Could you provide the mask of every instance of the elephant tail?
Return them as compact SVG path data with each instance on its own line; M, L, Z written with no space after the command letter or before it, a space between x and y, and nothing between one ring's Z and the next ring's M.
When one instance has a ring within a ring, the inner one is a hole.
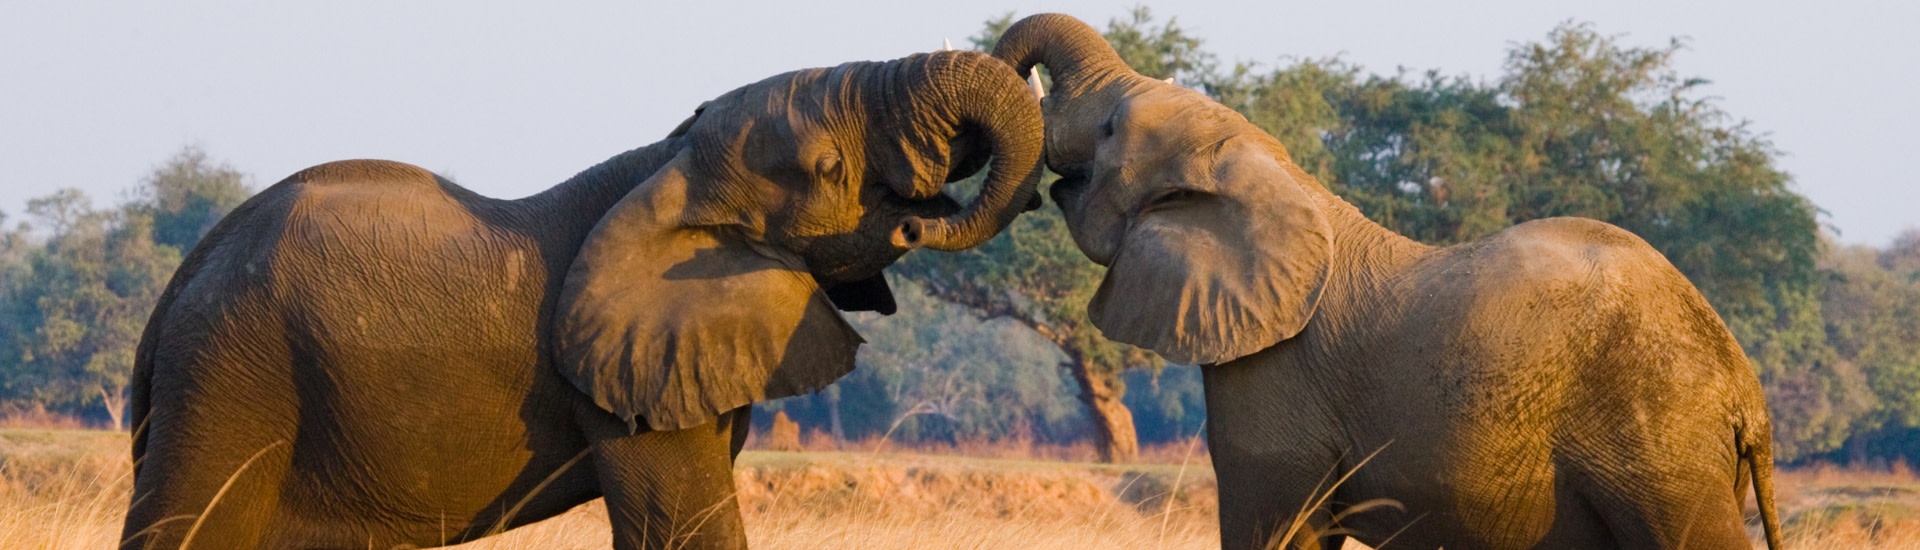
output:
M1774 472L1771 445L1771 427L1764 410L1760 410L1757 419L1751 418L1744 425L1738 437L1742 446L1742 460L1748 467L1768 547L1772 550L1783 550L1780 522L1775 503L1773 477Z

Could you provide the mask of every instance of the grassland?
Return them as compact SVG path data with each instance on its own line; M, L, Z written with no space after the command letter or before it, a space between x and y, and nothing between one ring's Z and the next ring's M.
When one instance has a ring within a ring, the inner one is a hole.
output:
M939 449L976 456L959 456L895 450L874 453L871 446L850 446L851 450L744 453L735 474L752 546L763 549L860 548L1216 548L1218 539L1214 524L1216 489L1204 456L1190 456L1182 446L1149 453L1155 463L1115 466L1057 460L1080 455L1073 449L983 447ZM90 549L114 546L130 486L124 434L88 431L0 429L0 548ZM1920 478L1903 469L1877 472L1826 468L1782 472L1779 499L1788 523L1789 543L1795 548L1920 548ZM550 520L458 548L471 549L595 549L609 547L604 509L596 502Z

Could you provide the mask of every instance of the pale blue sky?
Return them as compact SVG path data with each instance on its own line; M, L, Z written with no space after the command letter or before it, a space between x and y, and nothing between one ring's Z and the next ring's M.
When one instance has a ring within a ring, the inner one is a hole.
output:
M833 0L801 2L678 1L666 7L630 2L570 8L497 2L332 2L300 8L265 2L34 2L0 7L0 209L18 221L26 199L66 186L81 187L106 204L183 145L196 144L268 185L305 166L343 158L385 158L419 164L492 196L517 197L537 192L620 151L655 141L705 99L778 72L863 59L885 59L937 48L944 37L963 47L984 19L1004 12L1063 11L1102 26L1136 1L949 2L914 5ZM1715 81L1707 90L1789 154L1781 162L1847 241L1883 245L1902 228L1920 225L1920 185L1907 169L1920 145L1920 56L1920 2L1496 1L1462 2L1214 2L1182 0L1148 3L1160 17L1176 17L1226 60L1274 62L1283 56L1342 56L1377 73L1401 67L1493 78L1512 43L1539 39L1561 20L1586 20L1634 45L1659 46L1675 35L1690 37L1691 49L1680 56L1681 70Z

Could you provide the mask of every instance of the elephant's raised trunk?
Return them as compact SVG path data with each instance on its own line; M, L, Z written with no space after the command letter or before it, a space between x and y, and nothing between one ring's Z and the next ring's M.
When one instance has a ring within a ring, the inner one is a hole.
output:
M1064 14L1046 13L1027 17L1012 25L1000 38L992 55L1012 66L1022 78L1027 77L1035 64L1045 64L1053 81L1052 95L1060 96L1056 101L1070 101L1073 97L1104 84L1108 80L1133 72L1098 31L1076 18Z
M913 56L899 61L893 80L905 101L896 104L895 120L912 121L914 128L903 136L924 153L918 170L909 178L892 178L897 193L920 200L934 196L947 181L966 176L981 155L967 147L948 151L947 142L976 130L985 140L992 157L989 175L975 200L950 218L909 218L893 233L893 243L904 248L921 246L941 250L959 250L978 246L1006 227L1035 197L1040 171L1042 117L1037 104L1024 83L1008 66L988 56L972 52L947 51ZM910 111L898 108L912 106Z
M1067 177L1084 176L1087 163L1093 159L1095 142L1089 129L1100 127L1120 99L1137 86L1155 82L1132 70L1095 29L1070 16L1058 14L1039 14L1017 21L1001 36L993 55L1012 66L1020 76L1029 76L1036 63L1046 65L1054 82L1043 103L1047 122L1045 145L1048 166Z

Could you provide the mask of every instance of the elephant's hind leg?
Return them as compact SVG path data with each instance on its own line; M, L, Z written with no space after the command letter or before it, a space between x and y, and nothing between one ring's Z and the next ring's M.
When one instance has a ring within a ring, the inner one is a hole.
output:
M672 548L746 548L746 538L732 479L732 449L735 422L744 422L744 414L738 410L724 415L716 423L683 430L629 434L625 425L604 412L595 410L579 414L592 444L593 459L613 527L615 547L620 550Z
M279 490L286 473L290 452L287 441L271 441L258 445L250 452L219 452L197 448L156 448L146 456L135 484L134 500L126 518L121 545L122 549L225 548L246 548L266 546L280 516Z
M298 524L287 512L283 491L291 471L295 445L293 420L273 404L295 402L289 387L277 381L275 366L288 364L281 356L245 356L195 338L174 338L157 353L145 449L134 482L133 498L122 535L122 548L246 548L271 546L275 536Z
M1750 548L1739 500L1734 497L1732 475L1718 476L1701 472L1697 475L1637 476L1630 482L1616 482L1599 489L1593 503L1618 547L1641 548L1692 548L1715 549Z

